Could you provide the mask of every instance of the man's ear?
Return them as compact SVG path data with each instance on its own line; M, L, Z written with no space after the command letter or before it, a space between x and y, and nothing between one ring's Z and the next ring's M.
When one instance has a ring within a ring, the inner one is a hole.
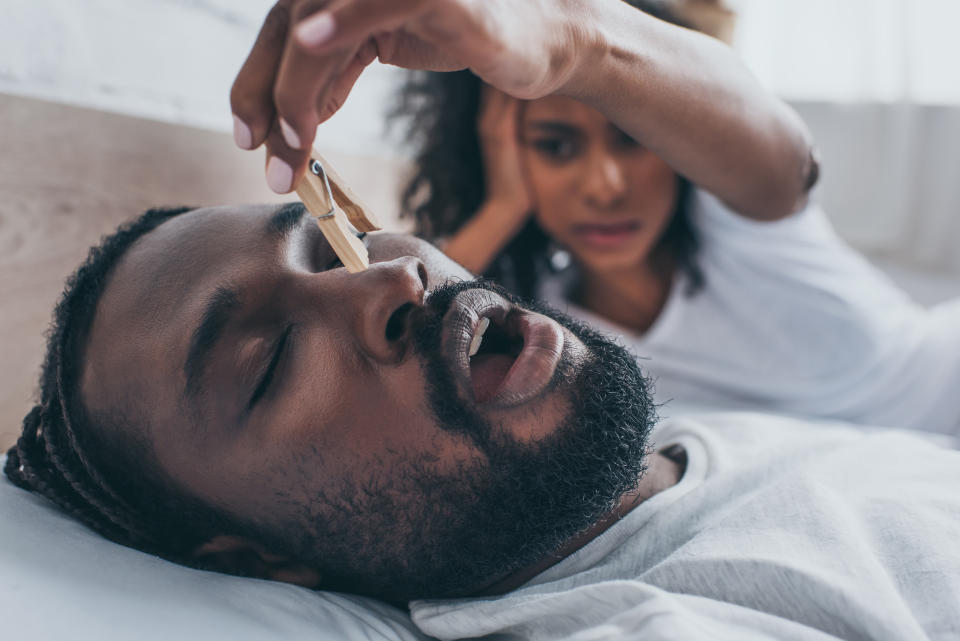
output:
M319 572L297 561L268 552L260 545L245 538L225 535L218 535L193 550L193 560L200 567L226 573L285 582L314 589L319 586L321 577Z

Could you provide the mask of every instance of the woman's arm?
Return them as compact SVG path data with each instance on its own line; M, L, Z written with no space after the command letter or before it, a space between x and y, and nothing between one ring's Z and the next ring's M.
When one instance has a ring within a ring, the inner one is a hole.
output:
M694 182L712 192L741 214L758 219L782 218L801 206L817 173L809 135L797 116L784 104L763 90L726 46L703 35L663 23L618 0L518 0L510 3L485 0L332 0L324 4L308 0L280 0L268 16L247 61L240 70L231 93L237 143L247 149L265 142L268 148L268 183L276 192L289 192L302 174L317 124L328 118L341 106L364 68L374 60L409 68L443 70L469 68L490 85L518 98L536 98L556 93L570 95L592 105Z
M487 201L442 247L444 253L471 272L478 275L484 273L493 261L520 230L527 217L520 215L506 203L499 201Z
M559 91L595 107L691 181L716 195L734 210L747 217L766 220L784 217L801 207L819 172L809 133L795 111L763 89L726 45L702 34L665 23L619 2L597 2L588 5L596 15L584 24L577 69Z
M518 134L520 111L519 101L487 85L482 88L477 124L477 134L483 157L484 185L484 203L444 244L443 249L448 256L475 274L482 274L527 221L531 213L532 201L521 157Z

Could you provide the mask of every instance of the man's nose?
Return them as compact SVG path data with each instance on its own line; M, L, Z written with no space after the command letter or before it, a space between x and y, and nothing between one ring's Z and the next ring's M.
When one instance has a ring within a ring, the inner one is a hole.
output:
M349 278L354 315L353 322L360 348L373 360L382 364L392 364L400 362L404 356L409 343L408 328L408 315L415 307L423 304L427 279L426 268L420 259L412 256L405 256L388 261L371 263L368 269Z
M626 193L627 185L623 170L617 159L605 150L593 154L586 169L587 174L585 178L585 195L590 205L602 209L609 209L618 203Z

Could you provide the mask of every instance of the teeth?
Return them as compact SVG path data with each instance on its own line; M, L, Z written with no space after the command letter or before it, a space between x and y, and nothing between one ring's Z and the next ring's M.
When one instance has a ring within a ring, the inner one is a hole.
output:
M471 341L469 352L469 357L474 356L478 351L482 343L483 336L490 324L490 319L485 317L480 320L476 332Z

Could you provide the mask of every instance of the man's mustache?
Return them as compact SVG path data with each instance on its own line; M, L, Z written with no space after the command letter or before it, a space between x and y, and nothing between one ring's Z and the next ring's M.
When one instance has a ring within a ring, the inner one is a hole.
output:
M411 314L411 325L417 350L421 356L442 360L441 353L441 344L444 318L458 295L466 291L475 290L484 290L495 294L513 304L519 304L517 297L501 286L489 280L480 278L467 281L447 281L430 291L422 308Z
M433 313L442 318L450 308L456 296L465 291L474 290L485 290L493 293L513 304L519 304L518 298L499 284L483 278L478 278L473 280L453 282L449 281L431 290L426 300L425 306Z

